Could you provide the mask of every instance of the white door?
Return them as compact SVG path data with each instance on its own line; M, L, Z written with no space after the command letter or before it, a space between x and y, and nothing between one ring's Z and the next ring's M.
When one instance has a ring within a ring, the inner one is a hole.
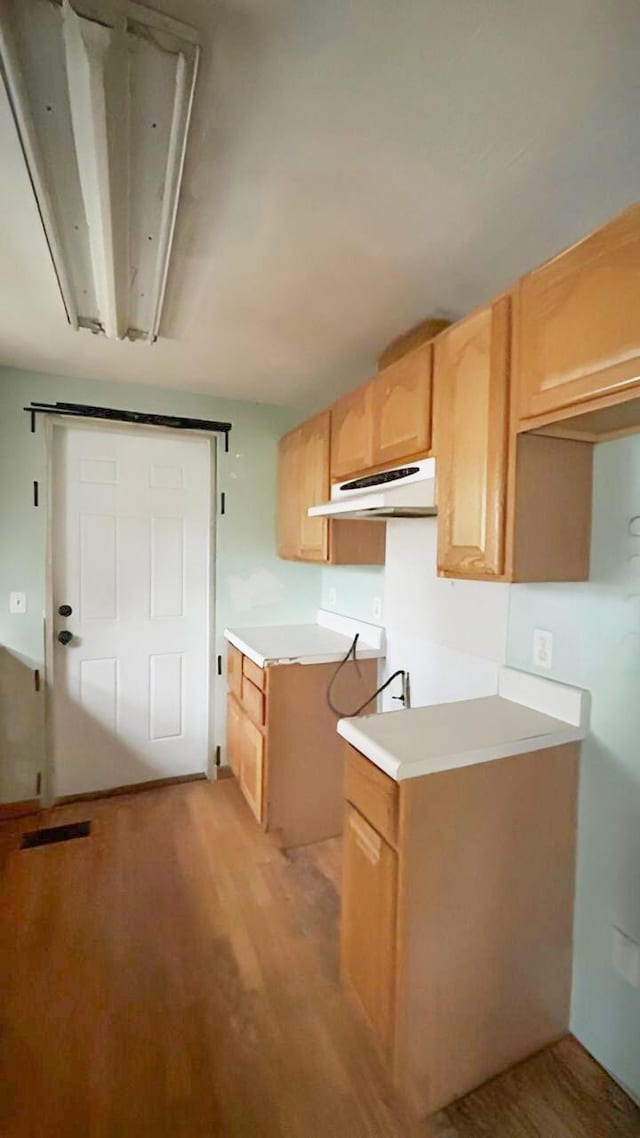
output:
M52 594L53 600L53 794L61 797L207 771L209 710L210 450L208 439L136 430L63 425L53 428ZM60 633L72 634L68 644L60 643Z

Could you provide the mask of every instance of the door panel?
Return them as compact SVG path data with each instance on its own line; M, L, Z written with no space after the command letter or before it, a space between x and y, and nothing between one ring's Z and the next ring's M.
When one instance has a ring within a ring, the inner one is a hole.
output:
M184 586L184 538L182 517L151 517L151 618L178 617L183 616Z
M504 544L508 426L509 298L501 298L492 305L479 310L444 333L435 344L435 400L438 473L438 567L441 572L486 576L500 575L504 569Z
M183 713L183 657L181 653L154 654L150 658L150 705L149 726L151 739L159 739L177 737L182 733Z
M73 640L64 647L54 637L53 702L54 793L59 796L85 793L152 780L206 771L208 763L209 660L208 654L210 487L209 445L207 440L137 431L58 426L54 427L52 541L53 631L70 630ZM59 617L57 609L63 603L71 605L71 617Z
M383 1044L390 1047L393 1033L397 887L397 854L353 807L347 805L345 826L342 911L341 926L341 964L343 975L355 992L370 1023Z
M522 279L517 290L517 320L519 418L536 416L640 383L640 208L638 204L606 226Z
M80 545L79 566L80 617L83 621L111 619L117 619L116 592L116 519L114 515L81 514L79 518Z
M432 345L428 342L386 368L372 381L373 419L373 464L377 466L397 462L405 458L428 452L431 446Z

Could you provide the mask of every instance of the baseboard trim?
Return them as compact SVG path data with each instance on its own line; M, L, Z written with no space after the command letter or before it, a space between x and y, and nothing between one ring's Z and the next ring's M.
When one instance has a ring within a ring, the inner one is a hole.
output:
M57 806L70 804L78 802L87 801L157 789L194 781L207 780L207 775L203 771L194 774L147 781L128 785L75 795L60 796L54 799L53 805Z
M39 799L35 799L25 800L7 803L0 803L0 822L31 815L39 812L41 808L41 804Z

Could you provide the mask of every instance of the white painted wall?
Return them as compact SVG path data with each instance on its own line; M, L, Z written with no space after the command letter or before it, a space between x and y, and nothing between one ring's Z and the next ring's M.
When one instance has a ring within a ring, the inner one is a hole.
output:
M423 706L437 702L477 697L496 693L498 667L505 661L508 612L509 586L505 584L445 580L436 575L437 519L427 518L418 520L395 520L387 523L387 543L384 579L384 623L387 630L387 653L384 678L400 667L410 671L412 706ZM383 710L397 709L399 705L391 697L397 693L397 685L393 685L382 697Z

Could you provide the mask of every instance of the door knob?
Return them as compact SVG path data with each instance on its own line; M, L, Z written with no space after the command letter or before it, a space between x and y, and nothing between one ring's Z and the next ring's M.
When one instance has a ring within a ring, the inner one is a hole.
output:
M57 635L57 639L61 645L65 646L69 644L73 638L73 634L68 630L61 630Z
M58 609L59 616L66 617L72 615L72 607L68 604L61 604Z

